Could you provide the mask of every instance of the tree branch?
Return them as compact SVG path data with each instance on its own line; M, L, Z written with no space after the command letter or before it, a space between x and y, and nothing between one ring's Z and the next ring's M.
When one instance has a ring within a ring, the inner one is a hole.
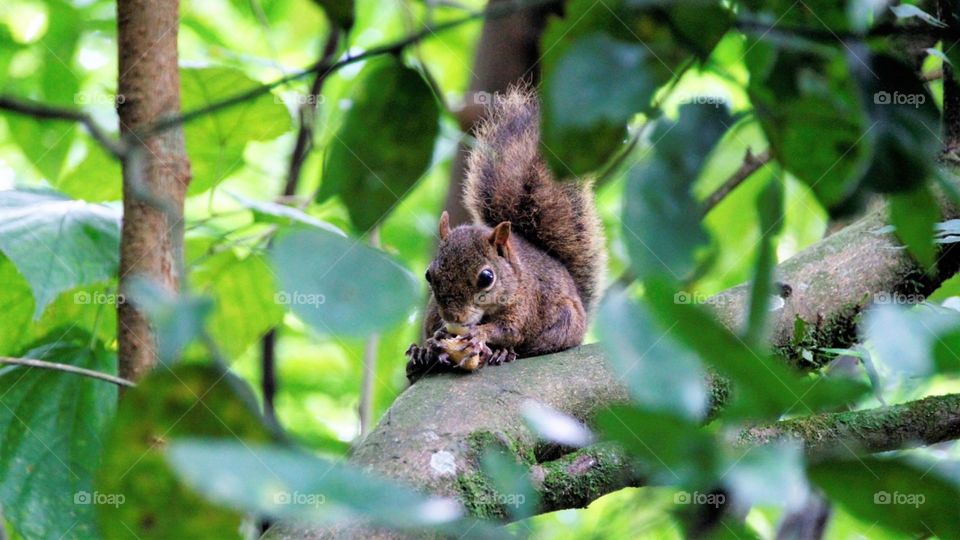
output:
M619 458L588 448L550 462L537 462L538 441L521 416L524 401L535 400L587 423L598 410L628 399L618 375L610 371L599 345L593 344L549 356L530 358L464 376L442 375L421 379L398 398L375 429L354 449L350 462L430 492L469 501L472 492L483 492L477 450L495 440L531 466L536 480L542 469L545 510L582 505L610 490L641 481ZM960 258L956 249L948 246L941 253L937 274L925 275L891 234L879 232L886 224L884 207L778 265L776 276L784 292L784 305L772 313L771 343L791 363L804 369L823 365L831 358L816 351L821 347L847 347L857 339L856 325L862 312L879 293L929 294L956 271ZM767 432L771 436L809 426L810 437L822 436L837 441L848 434L867 449L882 449L915 442L931 442L955 435L955 418L948 413L958 405L924 400L921 404L824 416L775 426ZM735 331L742 329L749 300L749 283L713 296L710 303L719 319ZM901 412L905 421L927 420L915 431L900 429L895 416L875 431L867 431L870 423L894 412ZM960 217L960 210L943 199L940 206L945 219ZM481 515L495 510L481 499L470 508ZM554 484L548 480L572 468L573 476ZM296 538L305 531L283 533ZM827 430L838 425L858 428ZM803 329L795 336L796 325Z
M0 96L0 109L38 119L47 119L71 121L81 123L96 141L115 158L120 159L126 152L126 147L115 139L95 122L91 116L83 112L67 108L58 107L21 99L10 96Z
M136 386L132 381L119 377L93 370L78 367L72 365L27 358L22 358L0 357L0 364L28 366L29 367L60 371L76 374L113 383L120 386L131 387Z
M731 192L748 178L755 172L771 161L772 157L770 150L768 149L755 156L748 147L741 166L720 186L704 201L704 215L709 213L715 207Z

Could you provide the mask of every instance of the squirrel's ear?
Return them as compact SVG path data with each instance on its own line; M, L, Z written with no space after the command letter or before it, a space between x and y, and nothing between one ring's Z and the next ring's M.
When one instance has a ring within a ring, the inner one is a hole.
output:
M492 232L488 240L497 250L502 255L504 255L505 251L509 248L508 243L511 231L511 223L508 221L504 221L497 225Z
M445 238L450 234L449 215L447 211L444 211L441 216L439 222L439 235L441 240L447 239Z

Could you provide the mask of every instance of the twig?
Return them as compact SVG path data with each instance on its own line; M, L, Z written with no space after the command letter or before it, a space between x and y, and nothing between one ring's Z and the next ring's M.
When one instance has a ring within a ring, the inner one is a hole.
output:
M741 166L735 172L704 201L704 215L708 214L715 207L731 192L748 178L755 172L771 161L772 157L769 149L754 155L748 147Z
M77 122L82 124L96 141L114 157L120 160L126 152L126 146L112 137L94 121L92 117L81 111L39 103L9 96L0 96L0 108L14 113L39 119L54 119Z
M72 373L109 382L120 386L131 387L135 387L135 383L126 379L112 375L71 365L28 358L22 358L0 357L0 364L20 365L37 368L53 370Z

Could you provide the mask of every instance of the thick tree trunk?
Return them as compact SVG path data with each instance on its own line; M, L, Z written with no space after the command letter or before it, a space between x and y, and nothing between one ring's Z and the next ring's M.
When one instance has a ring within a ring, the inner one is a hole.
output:
M545 451L522 417L523 403L533 399L588 423L596 411L627 398L626 390L608 365L600 346L595 344L548 356L530 358L464 376L442 375L419 380L396 400L379 424L355 449L350 462L433 493L458 497L474 515L491 518L503 517L504 509L497 506L480 471L478 450L488 443L497 441L530 467L532 480L540 487L544 511L584 506L601 495L642 481L622 455L600 444L563 455ZM803 352L823 347L846 347L857 339L857 325L862 311L875 300L893 299L895 294L927 295L956 271L960 257L956 249L946 249L941 255L938 274L926 276L891 234L880 230L887 222L882 208L777 266L777 278L784 286L784 305L775 312L771 341L788 362L805 368L825 363L829 358L816 356L805 361ZM960 436L956 396L946 396L882 409L815 416L751 430L743 434L741 444L761 444L789 435L803 440L811 452L827 450L841 443L871 451L882 451L903 446L934 443ZM711 302L722 322L734 329L741 329L749 296L748 286L741 285L715 296ZM275 536L287 538L345 536L358 534L356 528L336 531L274 530ZM944 201L941 205L946 219L960 217L957 207ZM794 333L797 318L804 320L804 330L799 336ZM716 386L714 394L722 403L725 386Z
M178 27L178 0L119 0L117 9L119 66L118 94L122 99L119 106L120 130L132 146L123 166L123 189L124 209L120 261L120 289L126 291L130 280L136 276L147 277L173 292L178 288L183 237L182 218L183 201L190 178L190 171L181 128L175 127L144 139L136 135L162 117L180 114L180 86L177 45ZM122 377L137 381L156 363L156 344L148 322L142 313L129 303L121 303L118 308L119 371Z

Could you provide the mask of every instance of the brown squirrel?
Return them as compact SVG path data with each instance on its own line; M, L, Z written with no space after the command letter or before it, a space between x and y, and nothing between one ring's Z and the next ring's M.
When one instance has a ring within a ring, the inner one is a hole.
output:
M559 183L554 180L540 153L539 102L530 90L514 87L490 104L486 120L476 130L476 146L469 157L463 199L475 223L451 228L447 212L440 217L438 250L425 275L432 291L424 323L424 344L408 348L407 376L412 382L430 371L473 370L531 356L560 351L581 344L588 325L588 315L599 297L601 273L605 265L604 238L594 204L591 183Z

